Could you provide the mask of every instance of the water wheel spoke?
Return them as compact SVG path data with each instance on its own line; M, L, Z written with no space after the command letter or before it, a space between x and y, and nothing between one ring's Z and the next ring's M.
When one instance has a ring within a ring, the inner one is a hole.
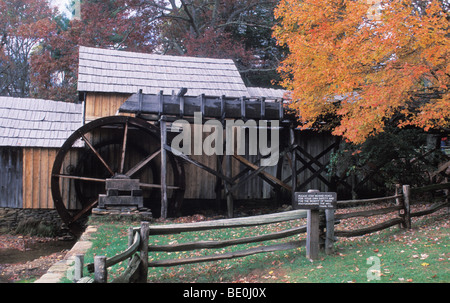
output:
M114 174L113 170L110 167L99 153L91 143L86 137L85 135L80 132L79 133L85 142L91 150L97 157L102 163L110 173L112 177Z
M100 182L106 183L106 179L97 178L78 176L62 174L54 174L51 176L55 177L71 179L87 181Z
M126 173L124 174L129 177L130 177L136 173L144 167L154 158L162 151L159 149L141 161L132 168Z
M80 218L86 213L90 210L98 203L98 199L95 200L87 205L74 216L72 218L70 223L69 224L74 222L78 220Z
M140 184L139 182L140 187L145 188L161 188L161 184L153 184L140 182ZM176 190L181 189L181 188L177 186L167 185L167 189L172 189Z
M119 173L122 174L123 172L125 161L125 155L127 146L128 128L128 121L125 123L124 130L123 140L121 154L120 160Z

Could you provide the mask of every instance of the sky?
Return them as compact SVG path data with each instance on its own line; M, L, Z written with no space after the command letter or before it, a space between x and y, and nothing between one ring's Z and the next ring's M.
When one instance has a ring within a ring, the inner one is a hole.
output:
M59 11L65 14L66 16L70 18L71 17L71 13L67 10L66 6L67 6L70 4L71 0L49 0L50 5L58 7Z

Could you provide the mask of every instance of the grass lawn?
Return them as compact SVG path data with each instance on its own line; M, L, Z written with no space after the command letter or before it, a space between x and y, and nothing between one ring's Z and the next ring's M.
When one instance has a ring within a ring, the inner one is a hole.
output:
M331 283L373 283L450 282L450 257L449 244L450 226L448 210L443 209L432 215L413 219L413 230L401 230L395 227L366 236L341 239L335 245L335 253L329 256L321 255L319 260L312 262L305 258L305 248L271 253L266 253L235 259L163 268L149 268L148 282L241 282L290 283L320 282ZM148 240L153 244L163 244L189 242L199 240L215 240L251 236L280 230L305 223L304 219L249 228L238 228L186 233L175 235L153 236ZM104 255L110 257L127 248L127 227L138 226L138 222L101 222L91 219L91 224L99 225L92 247L85 256L85 263L92 263L94 255ZM151 252L149 260L172 259L206 255L244 249L264 244L277 243L275 240L267 242L216 249L206 249L179 253ZM125 270L127 262L123 261L108 270L108 282ZM295 236L278 241L290 241L300 236ZM303 233L300 237L306 237Z

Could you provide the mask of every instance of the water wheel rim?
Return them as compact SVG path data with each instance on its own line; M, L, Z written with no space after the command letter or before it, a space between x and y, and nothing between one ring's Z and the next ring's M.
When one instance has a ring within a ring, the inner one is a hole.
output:
M61 192L60 182L61 174L61 169L66 156L73 147L74 143L84 135L89 133L99 128L111 125L116 125L123 124L125 129L125 123L147 133L159 142L160 134L160 129L156 126L147 122L143 119L125 116L111 116L97 119L82 126L67 139L58 151L53 164L51 176L51 192L55 207L62 220L69 228L72 232L77 233L82 232L82 226L75 219L80 212L73 214L65 205ZM176 190L174 195L175 203L180 203L179 201L183 199L185 182L184 177L184 168L182 162L171 153L168 158L173 169L174 173L174 177L180 190ZM94 207L97 201L93 201L92 205L87 205L89 211Z

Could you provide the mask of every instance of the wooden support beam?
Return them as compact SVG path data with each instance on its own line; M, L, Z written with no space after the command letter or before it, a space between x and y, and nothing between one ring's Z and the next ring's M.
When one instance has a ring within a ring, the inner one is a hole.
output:
M232 179L219 172L218 172L203 164L195 160L194 160L188 156L181 153L182 154L177 154L177 156L198 167L218 177L219 177L225 181L232 184L234 183ZM169 145L165 144L164 149L172 153L173 153L173 150Z
M284 114L283 100L278 100L275 102L264 102L263 106L257 101L244 97L239 98L222 96L204 96L204 110L202 111L202 103L198 96L184 96L182 101L179 95L160 95L142 94L134 94L120 106L119 112L126 113L135 113L141 110L142 114L155 115L180 116L180 106L184 107L183 114L186 117L192 117L195 112L203 112L205 118L210 118L223 119L227 118L238 119L260 119L262 115L261 111L263 110L264 120L283 120L286 118L290 119L295 118L291 115L289 116ZM139 100L140 96L142 96L142 101Z
M225 181L227 202L227 210L228 218L232 218L233 217L234 209L234 201L231 188L232 184L233 183ZM231 179L232 177L232 164L231 159L232 159L230 155L226 155L225 157L226 173L227 177Z
M138 94L138 109L136 113L138 116L141 115L143 106L143 96L142 91L143 93L142 89L139 89Z
M285 188L290 191L292 191L292 187L286 184L277 178L270 174L264 171L261 171L260 174L261 174L275 182L277 184ZM258 166L252 163L243 157L235 154L233 157L245 165L253 169L254 170L258 170L259 168Z
M291 156L292 157L291 162L291 167L292 171L291 175L292 183L292 200L293 204L292 206L294 207L295 202L294 196L295 198L295 193L297 185L297 179L296 152L294 148L293 149L295 142L295 135L293 125L290 126L289 132L290 136L289 140L290 148L292 149Z
M254 170L250 173L243 177L239 179L239 182L238 182L233 185L231 189L232 191L236 189L242 185L247 181L255 176L260 174L265 168L266 167L262 166L255 170Z
M167 166L167 156L165 146L167 142L167 132L166 125L165 116L162 116L160 120L160 126L161 148L161 178L160 176L161 184L161 218L165 219L167 216L168 201L167 194L167 170L166 172Z
M217 209L220 210L221 201L222 197L222 180L220 177L216 176L216 184L215 188L216 200ZM217 172L221 172L222 168L222 164L223 156L221 155L216 155L216 170Z
M265 110L266 108L265 103L266 105L265 100L265 98L264 97L260 99L260 103L261 109L260 116L261 120L265 120Z

